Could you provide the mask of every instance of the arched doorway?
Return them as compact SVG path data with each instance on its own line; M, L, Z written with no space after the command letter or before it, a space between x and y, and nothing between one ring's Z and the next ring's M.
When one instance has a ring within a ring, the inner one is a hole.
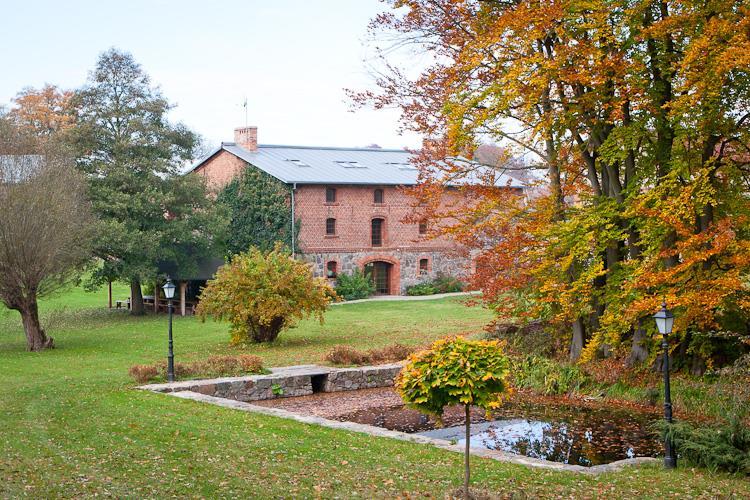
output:
M365 274L371 278L375 287L375 295L388 295L392 293L393 264L385 261L373 261L366 264L364 268Z

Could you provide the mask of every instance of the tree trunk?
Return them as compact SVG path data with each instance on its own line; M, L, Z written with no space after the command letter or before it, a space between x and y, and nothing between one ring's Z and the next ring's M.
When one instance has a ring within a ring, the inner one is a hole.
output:
M468 500L470 497L469 493L470 471L470 426L471 424L470 405L466 403L465 408L465 446L464 469L464 484L463 488L464 492L464 498Z
M570 361L577 361L580 357L585 341L585 326L581 318L580 318L572 323L572 337L569 356Z
M130 286L131 290L131 314L138 316L145 314L145 309L143 301L143 297L139 280L131 280Z
M628 362L628 366L634 366L647 360L649 353L647 346L645 345L646 341L646 330L644 326L644 317L638 320L638 326L634 332L632 342L631 353Z
M32 351L39 351L55 347L52 338L46 335L39 322L38 309L36 298L35 297L26 304L22 305L19 309L27 341L27 350Z
M280 317L275 317L269 325L260 324L255 322L252 318L248 321L249 332L251 341L257 343L274 341L278 336L282 329L284 324L284 318Z

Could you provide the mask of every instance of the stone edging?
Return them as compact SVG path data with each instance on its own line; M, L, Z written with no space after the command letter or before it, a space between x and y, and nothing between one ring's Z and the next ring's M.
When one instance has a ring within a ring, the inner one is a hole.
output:
M460 453L464 452L463 447L446 440L433 438L391 430L359 423L337 421L315 416L297 414L282 409L259 406L244 402L231 399L216 397L187 390L176 392L168 392L169 395L237 410L284 418L307 424L318 425L329 428L357 432L379 437L384 437L423 444L428 444L444 450ZM658 462L658 459L649 457L638 457L590 467L564 464L507 453L502 451L471 447L471 454L475 456L537 468L593 475L620 470L627 466ZM140 388L160 392L165 392L149 389L146 385Z

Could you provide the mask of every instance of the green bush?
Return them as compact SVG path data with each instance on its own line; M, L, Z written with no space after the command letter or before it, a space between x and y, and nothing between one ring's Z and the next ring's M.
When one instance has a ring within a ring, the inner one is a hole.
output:
M461 292L464 288L464 284L456 278L438 273L438 276L434 279L413 285L406 288L406 294L411 296L428 295Z
M432 295L438 293L434 287L429 283L422 283L406 287L406 294L410 296Z
M576 366L561 363L542 357L529 355L519 360L514 360L512 370L515 387L529 389L547 395L557 395L568 394L579 390L588 381L585 373Z
M367 298L375 293L375 288L372 280L358 269L356 269L350 274L339 274L336 281L336 286L335 290L338 296L346 300L355 300Z
M686 422L676 422L670 425L662 421L657 424L661 431L664 438L670 437L673 441L680 459L690 465L704 467L714 471L723 471L742 474L750 476L750 429L743 422L743 414L735 413L728 417L728 421L713 427L696 427Z

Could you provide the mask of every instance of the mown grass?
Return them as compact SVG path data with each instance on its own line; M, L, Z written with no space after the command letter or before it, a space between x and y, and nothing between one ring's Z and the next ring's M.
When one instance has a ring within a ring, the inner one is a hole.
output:
M134 382L126 375L130 365L163 359L166 349L166 317L131 318L126 312L105 310L106 293L88 294L75 289L43 304L42 311L59 348L38 354L25 352L22 332L14 312L0 313L0 497L71 497L105 495L124 497L162 497L166 496L287 498L292 497L393 497L407 493L440 497L461 482L461 456L426 446L306 425L133 390ZM419 302L391 302L348 304L331 309L323 326L309 320L283 335L273 346L229 347L227 325L188 318L175 318L176 359L193 360L212 354L250 353L261 356L267 366L320 362L333 344L348 344L363 350L395 343L421 344L450 333L478 333L490 317L485 310L466 308L456 299ZM481 459L473 459L474 485L497 492L523 491L531 497L703 497L750 496L750 483L741 479L699 470L679 469L670 473L655 465L594 477L533 469Z

